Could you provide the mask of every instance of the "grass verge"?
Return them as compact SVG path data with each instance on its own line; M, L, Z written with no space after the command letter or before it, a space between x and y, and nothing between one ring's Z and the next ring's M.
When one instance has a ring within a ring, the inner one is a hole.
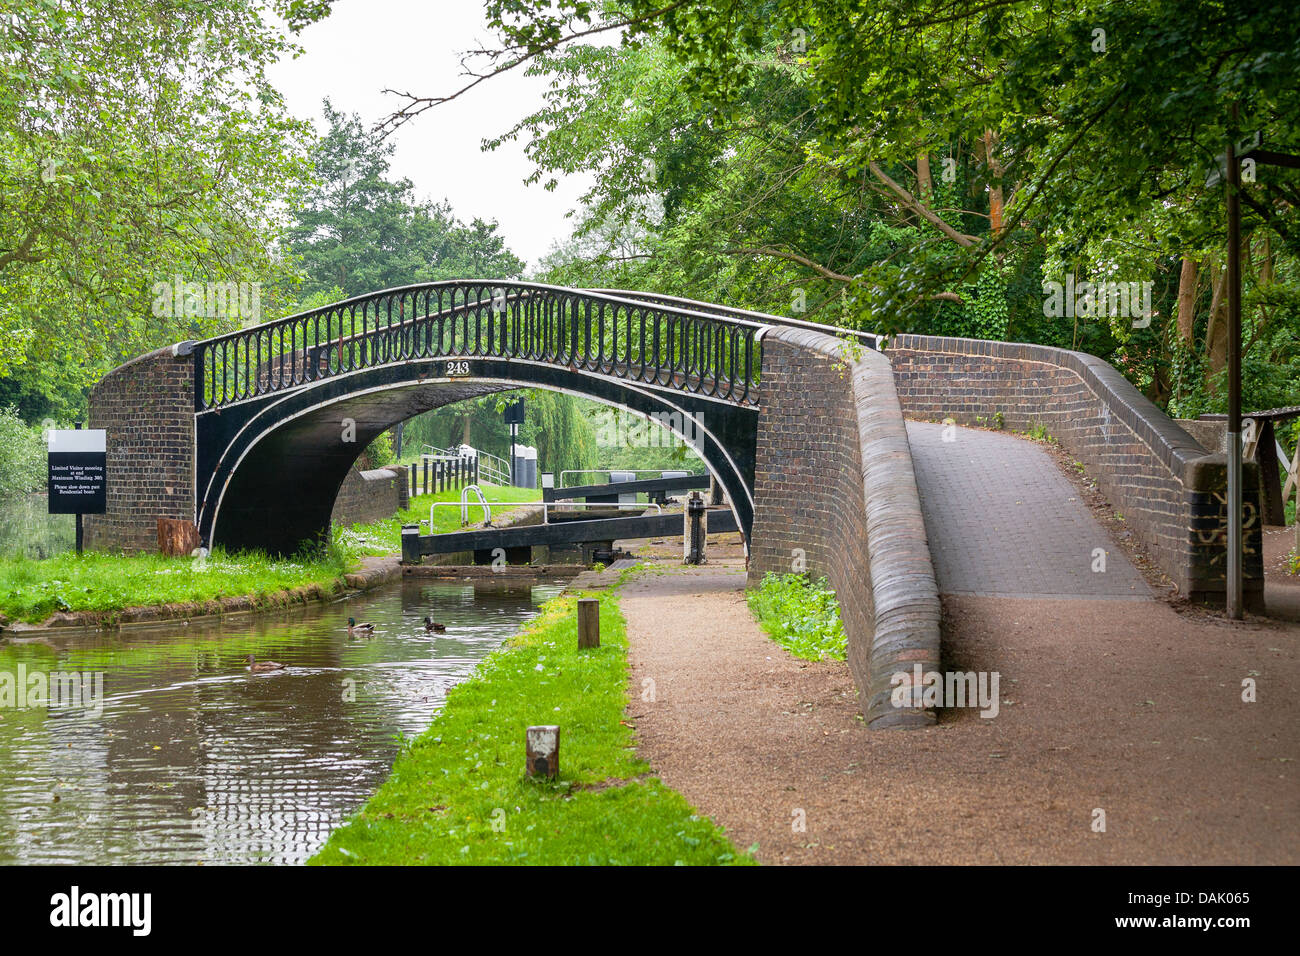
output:
M18 558L0 560L0 613L10 619L36 623L59 611L85 611L107 613L130 607L201 601L242 595L257 597L312 584L330 585L350 569L349 555L331 548L316 555L274 560L256 552L229 556L218 550L202 560L145 554L127 556L93 552L79 556L70 551L45 560Z
M809 660L845 660L846 639L841 622L835 593L827 587L825 580L811 581L804 575L792 573L780 575L769 572L764 577L760 585L747 593L748 604L762 628L770 637L797 657Z
M312 864L380 864L703 865L752 863L750 857L736 851L718 826L696 814L683 797L648 775L650 767L636 756L633 732L626 719L628 669L625 624L614 593L600 593L600 611L601 647L576 650L576 595L564 595L546 604L538 618L480 665L474 677L450 690L446 705L427 731L402 750L387 781L354 818L333 833ZM560 725L560 778L554 782L533 781L524 775L524 733L527 725Z
M90 552L79 557L70 551L42 560L20 557L0 558L0 617L35 624L60 611L110 614L127 608L208 601L225 597L265 598L282 591L314 585L334 590L343 589L342 576L356 568L359 558L400 552L400 525L427 518L433 501L459 501L459 489L415 497L410 507L391 518L335 530L331 547L305 551L292 559L276 559L253 551L228 555L218 549L203 559ZM539 490L484 485L484 495L491 504L506 504L541 499ZM459 528L459 510L448 508L435 511L435 531L442 532ZM483 521L482 508L474 507L469 516L472 521Z

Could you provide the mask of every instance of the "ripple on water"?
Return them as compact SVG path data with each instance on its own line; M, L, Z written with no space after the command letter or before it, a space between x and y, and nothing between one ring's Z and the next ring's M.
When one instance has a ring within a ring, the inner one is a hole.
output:
M98 707L0 709L0 863L302 863L386 779L401 738L421 733L445 700L445 694L562 586L476 587L472 582L403 582L355 600L220 626L72 639L59 652L41 644L0 647L0 671L103 673L103 694ZM284 672L250 674L242 661L248 653L288 665ZM348 615L376 623L375 637L349 639L344 628ZM426 613L447 624L447 634L427 635L421 624Z

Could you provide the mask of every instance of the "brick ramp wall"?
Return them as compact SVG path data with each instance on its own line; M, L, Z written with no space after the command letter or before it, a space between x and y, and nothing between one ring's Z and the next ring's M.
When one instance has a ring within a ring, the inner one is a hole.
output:
M194 367L192 355L184 345L167 347L137 358L109 372L90 392L89 427L107 430L108 511L104 514L85 517L86 546L94 551L157 552L157 519L161 517L193 521L195 505L194 474ZM332 519L337 523L365 522L390 517L407 505L406 470L402 465L368 472L352 469L340 489Z
M899 399L907 417L932 421L949 418L968 426L990 421L1001 411L1006 428L1023 432L1039 424L1085 467L1155 561L1184 594L1195 600L1223 601L1226 577L1226 458L1209 453L1105 361L1092 355L1038 345L904 334L894 338L888 348ZM1243 570L1247 607L1261 606L1263 578L1259 516L1259 475L1257 466L1250 462L1243 468L1247 557Z
M929 726L935 714L920 709L892 707L890 677L919 663L925 671L938 669L940 652L940 608L903 418L887 358L869 349L856 358L841 358L843 343L831 336L810 330L770 328L762 339L762 392L757 445L754 522L748 583L755 586L766 572L787 573L798 568L801 554L812 577L825 577L838 596L848 643L848 658L869 727Z
M385 468L362 470L353 467L344 480L337 495L331 517L332 524L347 526L357 523L365 523L393 517L399 511L407 506L408 490L405 466L390 466Z
M185 348L169 346L131 361L108 373L90 392L89 428L107 430L107 457L108 509L105 515L88 515L85 519L86 546L93 550L137 552L157 550L157 518L194 520L194 369L192 357Z

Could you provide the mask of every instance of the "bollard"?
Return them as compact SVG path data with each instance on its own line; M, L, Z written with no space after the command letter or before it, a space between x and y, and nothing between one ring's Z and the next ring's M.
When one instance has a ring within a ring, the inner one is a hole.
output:
M430 476L429 472L430 466L429 458L423 458L423 484L424 494L429 494L430 490Z
M526 730L526 770L528 776L555 779L559 772L559 749L560 727L556 725L530 726Z
M706 563L705 550L705 540L707 533L707 513L703 497L697 492L690 492L684 511L684 542L683 563L695 565Z
M578 630L578 649L600 647L599 628L599 600L592 598L583 598L578 600L577 616Z

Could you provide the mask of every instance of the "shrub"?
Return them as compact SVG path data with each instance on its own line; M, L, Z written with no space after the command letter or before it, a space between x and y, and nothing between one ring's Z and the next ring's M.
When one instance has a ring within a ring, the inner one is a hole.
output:
M810 660L844 660L846 652L846 641L834 592L827 587L824 579L813 582L801 574L778 575L768 572L758 588L748 592L748 603L763 629L776 641L797 657Z
M29 427L12 407L2 407L0 411L0 499L18 497L42 490L45 485L47 473L45 446L39 430Z
M367 448L365 453L370 463L368 467L378 469L394 463L396 459L391 434L386 431L375 438Z

